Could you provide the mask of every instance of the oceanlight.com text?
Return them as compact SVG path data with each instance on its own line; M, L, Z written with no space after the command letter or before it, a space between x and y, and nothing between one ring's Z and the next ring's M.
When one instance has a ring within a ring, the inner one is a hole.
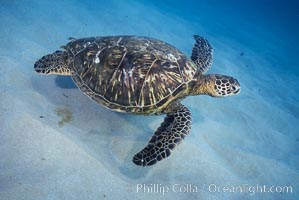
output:
M211 184L209 185L208 186L208 191L212 193L249 193L249 195L254 195L260 193L291 193L294 191L293 190L292 186L277 186L271 185L273 186L261 185L258 184L254 185L245 184L237 186L223 186L215 184Z

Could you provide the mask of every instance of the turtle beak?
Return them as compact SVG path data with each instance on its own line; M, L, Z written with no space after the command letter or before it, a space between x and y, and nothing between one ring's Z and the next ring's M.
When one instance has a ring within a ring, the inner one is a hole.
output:
M229 80L229 81L231 84L231 89L233 94L236 95L240 93L241 89L241 87L237 79L233 78L230 78L234 80Z
M36 62L35 61L34 68L35 72L37 72L39 74L48 74L49 72L49 70L45 70L48 68L46 66L45 68L43 61L42 63L43 58L41 59Z

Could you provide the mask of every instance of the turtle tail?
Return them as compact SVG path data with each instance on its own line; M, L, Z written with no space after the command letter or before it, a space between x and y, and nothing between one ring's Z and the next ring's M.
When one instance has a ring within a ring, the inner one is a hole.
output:
M57 52L43 56L42 58L35 62L34 67L35 71L40 74L48 74L67 75L71 75L71 69L68 67L67 62L67 53L64 51L55 51Z

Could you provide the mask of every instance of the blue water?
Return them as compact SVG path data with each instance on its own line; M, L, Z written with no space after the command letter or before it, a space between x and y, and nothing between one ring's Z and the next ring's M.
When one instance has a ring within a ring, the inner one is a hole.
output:
M156 1L114 1L23 1L2 1L0 5L0 142L0 199L169 199L299 199L299 105L299 67L298 63L299 23L299 2L294 0L230 1L211 0L207 1ZM222 99L205 96L190 97L183 101L193 114L193 124L191 133L170 157L151 167L137 167L132 162L132 157L145 146L148 140L163 120L163 116L137 116L112 112L96 104L79 91L68 76L42 76L34 73L33 66L37 59L56 50L67 42L67 37L83 37L107 35L137 35L148 36L163 40L177 47L187 55L191 55L194 34L201 35L208 39L214 49L213 65L208 72L230 75L238 79L242 88L241 93L237 96Z

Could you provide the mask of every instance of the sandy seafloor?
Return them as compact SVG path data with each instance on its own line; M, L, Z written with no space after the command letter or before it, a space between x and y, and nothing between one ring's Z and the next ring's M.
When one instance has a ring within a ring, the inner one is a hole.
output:
M238 199L242 200L253 199L299 199L299 144L298 29L298 5L291 1L228 1L221 3L223 1L148 1L96 1L87 3L82 1L37 1L1 1L0 8L0 184L0 200L8 200L93 199ZM164 116L137 116L112 112L94 103L75 87L70 77L50 76L38 76L33 69L34 62L42 56L54 51L67 42L67 38L72 36L76 38L99 35L117 35L120 34L143 35L161 39L174 45L190 56L193 43L192 34L204 35L214 47L214 61L209 73L227 74L236 77L242 85L242 90L239 96L220 99L203 96L189 97L182 102L190 108L193 114L193 125L191 133L169 158L151 167L137 167L130 160L142 148L162 121ZM136 190L143 184L153 191ZM278 192L268 192L270 186L275 186ZM256 186L265 186L267 191L256 190ZM289 192L281 190L285 186L291 186ZM232 190L241 185L244 191ZM169 191L164 194L160 190L168 187ZM183 192L187 185L193 189ZM154 190L153 184L160 186ZM182 191L178 191L178 186L182 187ZM220 189L215 192L215 185Z

